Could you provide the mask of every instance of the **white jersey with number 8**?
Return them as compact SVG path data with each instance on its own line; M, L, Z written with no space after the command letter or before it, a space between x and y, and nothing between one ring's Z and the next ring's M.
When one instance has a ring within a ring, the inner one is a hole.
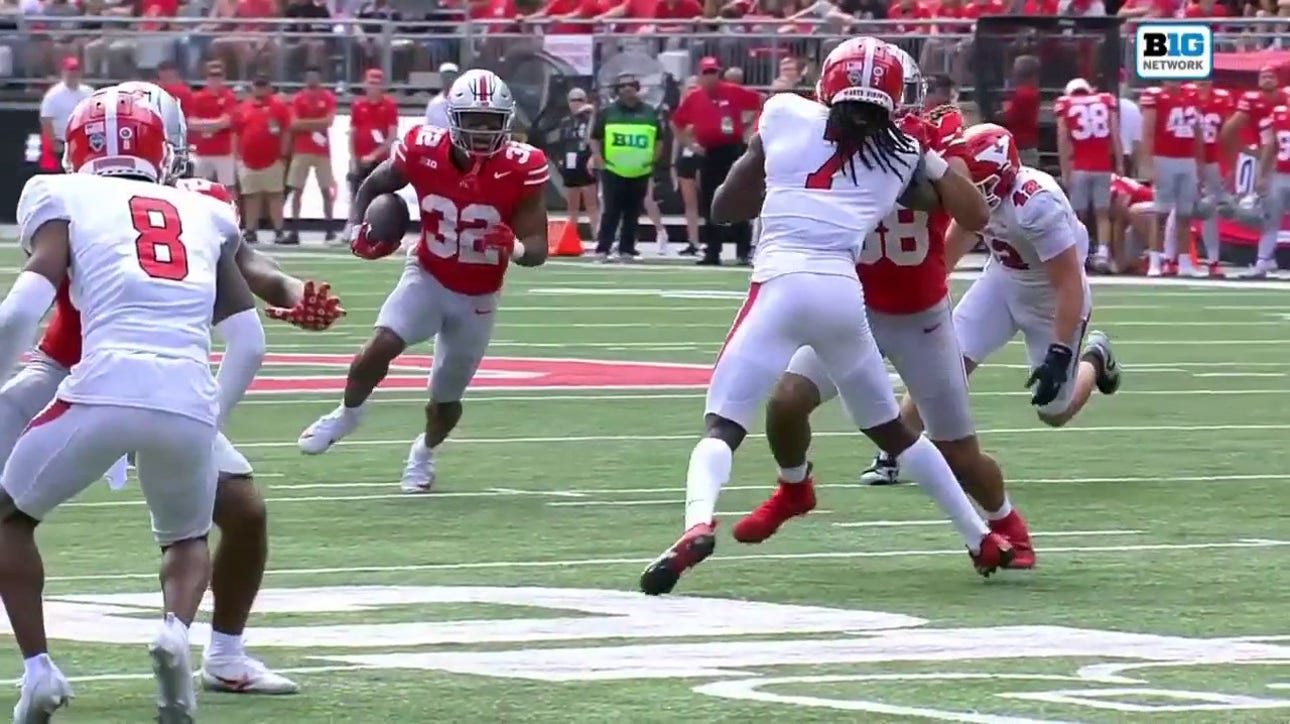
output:
M33 233L46 222L61 219L70 222L70 298L82 314L83 357L59 388L58 398L68 402L146 408L179 414L214 424L217 411L215 382L208 363L218 261L225 242L238 239L237 223L230 208L210 198L153 183L83 174L36 177L27 182L19 201L17 214L22 243L28 250Z
M855 179L850 175L850 166L835 154L836 146L824 138L829 108L791 93L772 96L766 103L758 125L765 153L766 195L761 214L761 231L754 259L753 281L762 281L785 274L803 271L853 277L864 240L893 209L896 201L909 183L919 162L918 152L900 154L893 162L895 173L876 166L870 170L857 158L854 163ZM873 158L874 148L865 150Z

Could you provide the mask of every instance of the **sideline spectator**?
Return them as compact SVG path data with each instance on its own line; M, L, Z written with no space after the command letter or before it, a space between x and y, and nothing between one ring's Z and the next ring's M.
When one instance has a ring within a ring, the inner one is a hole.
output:
M661 153L660 137L661 131L657 110L639 98L640 82L634 75L624 74L618 77L615 84L616 101L598 114L590 138L594 166L603 170L601 177L604 200L604 206L598 231L597 255L601 261L608 261L615 232L619 232L618 254L622 261L634 260L638 222L648 190L648 184Z
M350 165L347 174L352 199L362 181L388 156L393 143L397 140L398 132L399 110L396 101L386 95L384 90L385 76L381 69L371 68L365 74L365 94L353 101L350 114L351 123L349 135Z
M722 67L715 58L707 57L700 60L698 85L683 97L672 119L679 143L688 146L700 159L700 209L705 219L700 236L706 256L698 262L704 265L719 265L722 246L725 241L734 242L739 263L747 264L751 247L751 226L745 222L725 226L713 224L708 218L713 195L745 148L745 141L753 116L761 106L761 96L753 90L718 79Z
M43 78L54 76L65 57L79 57L83 40L71 31L84 29L84 24L77 21L82 14L82 9L68 0L51 0L44 2L33 0L24 0L20 8L23 15L31 17L29 28L38 34L29 37L24 49L25 64L31 75Z
M190 112L192 106L193 90L182 80L174 63L169 61L165 61L157 66L157 85L167 92L179 102L186 115Z
M1143 123L1142 114L1137 102L1130 97L1132 90L1122 79L1118 102L1120 111L1119 115L1120 119L1119 136L1122 154L1125 158L1124 167L1128 176L1134 177L1136 171L1135 164L1143 136Z
M205 87L192 95L190 107L186 109L190 144L193 155L193 173L195 177L204 178L234 188L236 183L235 142L233 127L234 115L238 105L238 100L233 90L225 85L225 68L221 61L211 61L206 64Z
M328 223L324 239L329 242L335 237L330 225L332 219L336 187L330 152L330 132L336 113L336 96L321 84L321 70L315 66L305 70L305 86L292 97L291 108L292 151L287 177L287 193L291 196L292 218L299 220L304 189L312 172L321 194L323 214ZM293 229L287 236L287 243L299 244L299 232Z
M701 162L692 145L683 143L674 131L671 146L672 159L671 168L673 184L678 190L683 204L687 235L686 239L687 245L680 253L685 256L697 256L699 251L700 228L699 221L699 198L698 175ZM697 76L689 76L682 91L683 96L697 85Z
M79 60L74 57L66 57L62 63L62 79L47 90L42 99L40 109L40 119L43 133L53 140L55 153L61 159L65 142L66 127L71 114L79 103L94 92L93 88L81 81L81 66Z
M1039 114L1041 101L1039 84L1040 78L1040 63L1035 56L1020 56L1015 59L1013 69L1014 89L1004 108L1004 125L1012 134L1017 145L1022 163L1029 166L1039 166Z
M581 223L582 210L586 211L593 238L597 236L600 219L596 175L591 167L592 153L590 142L590 134L594 118L594 108L588 101L586 92L580 88L572 88L567 97L569 112L561 121L558 127L558 152L554 155L560 162L559 168L565 190L564 194L570 219L575 225Z
M283 17L301 21L285 27L287 33L310 33L308 37L287 38L285 51L289 73L292 69L314 67L323 68L327 63L330 40L327 36L331 30L331 13L325 0L289 0L289 4L284 8Z
M428 103L426 110L426 122L430 125L445 128L449 127L449 119L447 95L452 84L460 74L459 66L448 61L439 65L440 89Z
M290 107L275 94L267 76L261 75L255 78L251 96L240 105L234 115L234 125L238 140L238 182L241 194L246 241L253 244L257 238L259 225L266 209L273 229L275 244L290 244L284 233L284 193L285 170L283 159L289 154L291 134L288 132L292 121Z
M276 51L271 33L276 27L253 20L280 17L277 0L216 0L209 16L213 19L235 19L243 21L235 25L220 22L216 27L217 36L211 43L211 53L224 61L226 68L231 68L231 76L242 78L252 75L253 69L262 64L266 67L275 67Z

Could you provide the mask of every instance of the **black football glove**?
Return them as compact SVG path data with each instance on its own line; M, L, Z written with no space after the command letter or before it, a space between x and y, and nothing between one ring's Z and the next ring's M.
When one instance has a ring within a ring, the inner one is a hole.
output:
M1073 356L1072 350L1064 344L1052 343L1049 347L1043 363L1032 372L1026 384L1026 388L1033 388L1032 405L1043 406L1053 402L1059 395L1062 385L1066 383Z

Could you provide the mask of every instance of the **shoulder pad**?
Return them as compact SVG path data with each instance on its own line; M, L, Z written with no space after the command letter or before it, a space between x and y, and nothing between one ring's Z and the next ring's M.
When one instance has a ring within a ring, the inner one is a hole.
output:
M59 219L70 220L70 215L65 205L63 187L72 176L38 175L28 180L23 189L17 206L16 219L19 226L19 237L22 247L27 253L31 252L30 243L32 235L46 222Z

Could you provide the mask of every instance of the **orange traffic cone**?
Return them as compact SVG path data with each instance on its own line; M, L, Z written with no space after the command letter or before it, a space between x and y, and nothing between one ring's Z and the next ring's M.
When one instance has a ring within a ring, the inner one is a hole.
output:
M564 223L558 239L553 249L549 247L550 254L554 256L581 256L583 252L583 244L576 224L573 219L568 219Z
M564 227L567 222L553 221L549 220L547 233L548 241L548 253L553 256L557 254Z

